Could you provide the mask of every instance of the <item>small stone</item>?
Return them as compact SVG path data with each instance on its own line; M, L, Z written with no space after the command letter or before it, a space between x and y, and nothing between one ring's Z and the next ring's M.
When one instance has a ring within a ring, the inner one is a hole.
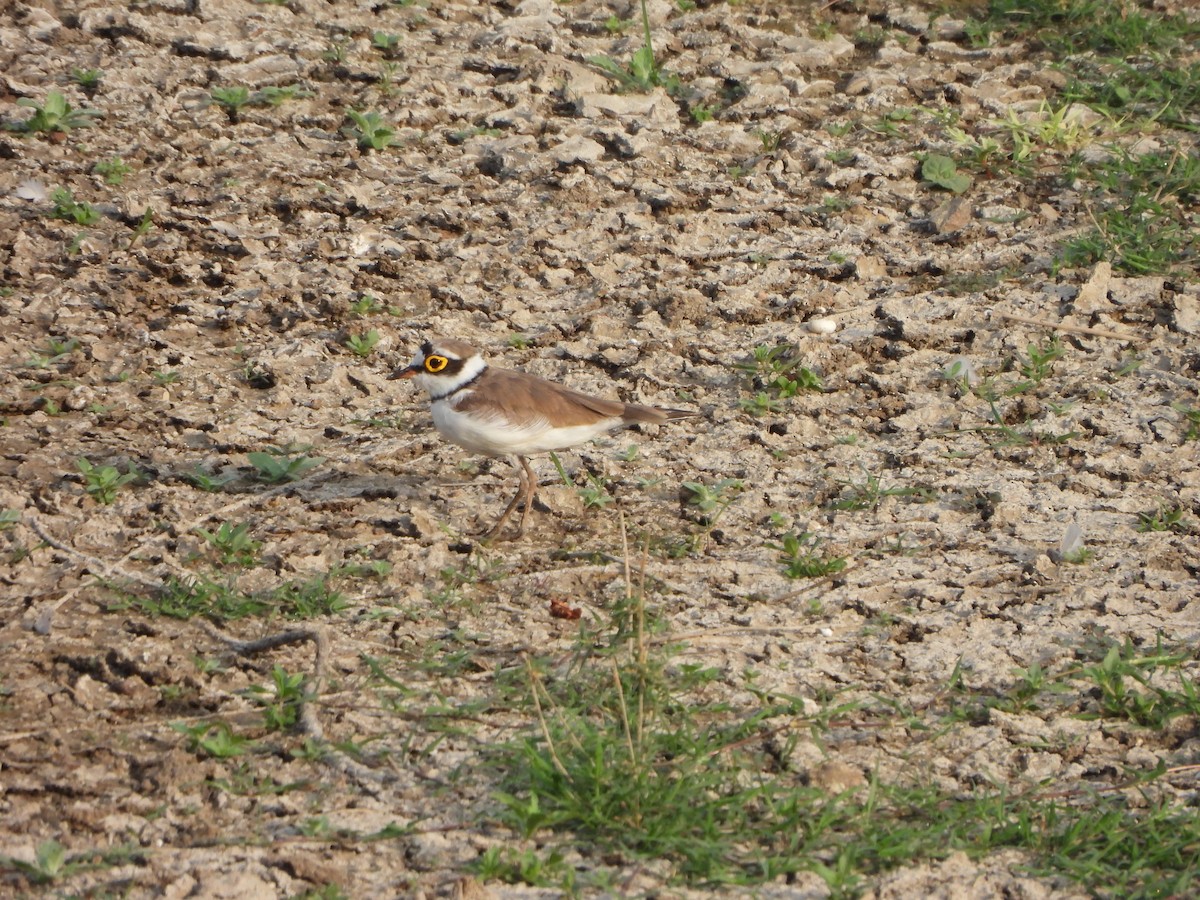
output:
M808 320L805 324L805 329L809 332L814 334L825 335L831 334L837 329L837 324L834 319L827 317L819 317Z
M551 151L553 157L560 166L567 166L579 163L590 163L595 162L603 158L606 152L604 147L597 142L581 135L577 135L562 142Z
M937 207L930 215L930 219L936 231L940 234L946 234L960 231L968 225L973 217L974 207L970 202L961 197L954 197L947 200Z

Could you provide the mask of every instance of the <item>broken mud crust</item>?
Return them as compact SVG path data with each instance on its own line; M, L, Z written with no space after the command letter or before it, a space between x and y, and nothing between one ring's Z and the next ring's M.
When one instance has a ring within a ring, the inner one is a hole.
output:
M1031 171L977 171L959 196L921 177L927 153L954 154L945 124L984 134L1009 113L1030 117L1062 87L1044 55L1019 42L976 47L926 10L828 11L829 36L809 37L807 18L763 4L647 4L663 84L625 91L592 57L628 64L641 45L640 9L580 3L89 2L71 4L19 3L0 17L0 233L0 653L0 891L183 897L274 897L338 888L348 897L553 897L565 877L536 888L480 870L490 850L538 851L555 834L581 893L699 896L721 888L682 875L677 861L598 851L547 826L527 841L504 815L495 748L546 734L536 679L574 678L579 657L632 637L631 595L661 631L640 639L674 674L714 670L703 699L742 721L786 697L794 727L771 720L736 744L773 760L773 776L828 795L917 783L956 798L977 790L1119 793L1131 804L1195 804L1195 714L1152 727L1104 709L1089 666L1182 652L1170 674L1194 685L1200 626L1200 445L1186 411L1200 406L1200 285L1193 276L1134 275L1106 264L1056 267L1063 244L1092 226L1089 196L1069 179ZM535 463L542 501L522 542L489 548L475 539L512 492L508 463L477 458L438 438L423 394L387 378L429 336L467 339L497 361L598 395L703 412L668 428L642 427ZM874 897L1085 895L1014 848L972 857L944 848L932 857L882 865L857 885ZM18 130L51 90L103 115L64 133ZM763 897L826 897L830 884L809 865L759 885ZM1065 687L1054 701L1013 702L1037 671ZM1129 781L1159 766L1178 772L1140 793ZM890 36L875 45L850 38L867 27ZM88 91L73 70L104 73Z

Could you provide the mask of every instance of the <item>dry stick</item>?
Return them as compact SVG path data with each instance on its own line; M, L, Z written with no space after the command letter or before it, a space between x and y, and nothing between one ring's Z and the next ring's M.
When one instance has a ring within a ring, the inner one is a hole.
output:
M1000 318L1014 322L1042 327L1047 329L1130 342L1137 342L1136 336L1113 331L1059 323L1016 314L1000 313Z
M552 738L549 732L548 727L538 694L538 687L539 681L527 654L523 653L521 655L530 679L531 692L542 733L546 741L548 750L555 768L569 781L573 780L568 771L559 758Z
M315 647L315 656L309 691L303 694L299 702L301 732L325 745L322 760L357 782L364 789L377 798L381 795L376 786L394 780L395 776L390 773L375 771L353 760L331 746L326 738L314 706L307 698L319 696L323 683L330 642L326 628L318 626L288 630L254 640L244 641L226 634L204 620L199 620L196 624L211 637L223 643L233 652L242 656L249 656L287 644L311 641Z
M120 567L119 563L109 563L101 559L82 552L60 541L49 534L37 518L31 514L23 517L28 527L46 544L64 553L69 557L85 564L89 569L102 573L107 577L119 576L149 587L157 589L161 583L136 573L126 571ZM79 585L50 606L55 609L68 597L82 589L85 585Z

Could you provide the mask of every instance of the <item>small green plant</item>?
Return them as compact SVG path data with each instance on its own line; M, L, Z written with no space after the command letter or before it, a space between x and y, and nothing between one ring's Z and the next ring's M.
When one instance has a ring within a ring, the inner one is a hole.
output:
M139 849L136 845L120 845L101 850L91 849L68 855L65 848L55 840L40 842L35 849L33 862L0 854L0 867L18 871L34 884L43 885L59 881L78 873L105 869L127 863L138 855Z
M607 490L607 481L593 474L588 474L588 483L577 491L586 508L603 509L616 500Z
M543 855L533 848L528 848L521 851L512 848L489 847L470 867L484 881L494 880L509 884L523 884L535 887L556 887L562 885L568 871L563 854L555 849Z
M1161 731L1172 719L1182 716L1193 717L1200 713L1200 681L1182 677L1180 692L1155 683L1154 676L1161 669L1177 668L1189 661L1189 655L1173 654L1165 650L1160 637L1153 651L1147 655L1141 654L1128 640L1123 644L1113 643L1101 662L1083 669L1081 675L1094 681L1099 691L1098 703L1100 717L1124 719L1144 727Z
M34 109L34 115L21 126L27 132L50 133L67 133L75 129L89 127L94 124L94 119L104 115L98 110L87 108L74 108L67 101L64 95L57 91L49 91L43 105L30 98L19 98L16 105Z
M261 548L262 544L251 537L249 523L241 523L234 525L224 521L215 532L197 527L196 532L220 554L222 562L227 564L250 565L256 561L258 552Z
M205 616L220 620L233 620L251 616L278 615L288 619L299 620L334 614L344 609L347 604L341 593L333 588L327 576L318 576L305 580L290 581L271 589L252 593L239 590L232 582L218 582L206 577L195 577L187 580L169 579L160 591L150 596L127 595L115 608L136 607L151 615L158 615L181 619Z
M311 457L307 455L308 447L289 446L281 449L274 449L265 452L257 451L247 453L247 459L255 470L255 477L262 481L273 484L278 484L298 480L311 470L325 461L324 457Z
M604 23L605 30L611 34L622 34L629 28L636 24L636 20L632 19L623 19L614 14L610 16Z
M379 67L378 85L380 92L385 96L391 96L395 94L396 90L396 76L401 67L399 63L384 60Z
M182 475L185 480L206 492L215 492L222 489L226 485L238 477L234 474L228 474L221 476L210 475L198 469Z
M394 129L384 124L382 117L374 111L364 113L353 109L346 109L346 116L353 122L353 127L347 130L347 134L355 139L360 149L380 151L391 145L395 133Z
M132 249L137 241L154 229L154 212L152 208L147 208L138 223L134 228L127 245L126 250Z
M70 73L71 80L90 94L97 90L103 77L103 71L98 69L85 69L74 67Z
M1008 424L998 407L991 379L984 379L974 389L975 394L988 402L992 421L995 425L959 429L959 433L977 432L986 436L993 447L1031 447L1066 444L1073 439L1079 437L1079 432L1073 431L1058 433L1047 431L1038 431L1030 427L1021 428Z
M170 725L173 730L186 736L189 752L202 752L216 759L228 759L236 757L252 749L253 745L250 740L235 733L230 725L224 722L203 722L192 725L177 722Z
M10 530L15 524L21 520L21 515L19 510L8 508L0 510L0 531Z
M108 159L96 162L93 166L92 172L103 178L106 184L115 186L121 184L125 176L132 172L132 168L126 164L119 156L114 156Z
M1026 350L1027 358L1018 362L1018 370L1027 381L1019 383L1009 390L1010 394L1019 393L1041 384L1050 373L1054 363L1064 355L1065 351L1057 334L1054 334L1042 345L1030 343Z
M689 107L688 111L690 116L696 124L701 124L712 120L717 109L714 105L697 104Z
M738 407L756 416L778 413L784 408L785 404L780 400L765 391L759 391L751 397L738 399Z
M401 35L379 31L375 31L372 35L371 44L372 48L380 51L386 54L393 52L401 40Z
M1059 560L1074 565L1082 565L1094 558L1096 552L1086 547L1082 530L1077 523L1071 522L1067 527L1058 549Z
M251 99L251 92L247 87L242 86L216 88L209 93L214 103L223 108L231 122L237 122L242 107L250 103Z
M707 524L714 525L727 508L734 502L744 489L744 484L741 480L733 478L724 478L711 485L707 485L701 482L684 482L682 486L688 505L694 507L701 515Z
M383 305L377 298L369 294L364 294L360 299L351 302L349 308L351 313L358 316L365 316L378 313L383 310Z
M344 63L347 58L347 42L343 40L331 43L322 54L322 57L325 61L337 64Z
M798 535L794 533L784 534L780 544L766 544L771 549L779 550L780 560L784 565L784 574L790 578L815 578L824 577L844 570L847 564L845 558L817 551L821 541L806 531Z
M267 86L256 92L251 98L251 103L255 105L265 105L273 107L278 107L291 100L312 97L314 93L297 84L282 86Z
M181 379L181 373L177 370L160 370L152 373L153 380L156 386L166 386L178 383Z
M262 708L265 728L272 731L285 731L291 728L298 722L302 705L308 699L304 673L291 674L276 664L271 671L272 683L271 687L251 686L248 690Z
M784 135L783 131L756 129L753 133L759 140L762 152L765 154L771 154L777 151L781 145Z
M133 482L141 477L141 473L131 465L126 473L122 474L115 466L95 466L89 460L81 457L75 462L79 472L83 475L85 490L94 500L104 505L109 505L115 500L118 490L125 485Z
M1183 416L1186 427L1183 436L1184 442L1200 440L1200 408L1194 408L1182 403L1173 403L1172 408Z
M67 873L67 855L64 847L56 841L51 840L40 843L35 850L35 858L33 864L27 863L19 867L34 883L41 884L53 882Z
M99 221L101 217L100 212L86 202L77 202L74 198L72 193L68 188L58 187L49 195L53 205L51 213L53 218L61 219L82 226L90 226Z
M596 66L613 79L624 89L647 92L661 86L667 89L668 93L677 93L680 87L678 78L659 67L654 52L646 0L641 0L641 6L643 33L643 44L632 56L629 66L625 66L609 57L601 55L594 55L587 58L588 62Z
M1188 255L1188 249L1195 241L1194 233L1164 201L1153 196L1136 194L1093 216L1096 229L1064 245L1058 264L1067 267L1087 266L1102 258L1112 260L1114 267L1136 275L1170 271Z
M752 398L739 400L739 407L754 414L760 414L778 411L782 406L781 401L793 398L803 391L819 391L823 388L820 379L812 370L805 367L796 347L790 344L760 345L754 349L752 358L735 364L735 368L749 376L756 393Z
M980 381L980 375L972 360L962 355L951 361L940 373L941 378L953 385L960 396L969 396Z
M47 339L46 346L43 351L31 358L27 364L30 368L41 369L46 369L67 359L79 346L79 342L74 339L60 339L51 337Z
M970 189L973 180L968 175L958 172L956 164L951 158L937 154L929 154L922 163L921 174L924 179L934 185L958 194Z
M363 358L370 356L381 337L377 329L372 329L364 334L354 334L348 335L345 341L346 346L358 357Z
M829 509L845 511L856 511L876 508L886 497L895 497L912 498L921 503L932 502L937 496L937 490L927 487L884 487L880 477L868 472L863 482L841 481L845 489L840 497L829 504Z
M1161 503L1155 511L1137 513L1136 531L1145 533L1173 531L1178 532L1187 532L1190 526L1184 519L1184 510L1182 506L1168 507Z

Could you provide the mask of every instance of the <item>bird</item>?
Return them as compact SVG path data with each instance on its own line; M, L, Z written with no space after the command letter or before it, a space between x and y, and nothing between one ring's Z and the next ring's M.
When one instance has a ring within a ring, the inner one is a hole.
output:
M393 371L391 379L412 379L429 394L434 425L443 437L468 450L494 457L505 456L518 471L520 487L493 527L483 535L484 540L497 540L504 525L519 504L523 504L519 528L510 540L524 536L539 483L526 457L533 454L563 449L581 444L616 429L642 423L659 424L696 415L692 411L629 403L596 397L524 372L493 366L472 345L457 339L425 340L410 363Z

